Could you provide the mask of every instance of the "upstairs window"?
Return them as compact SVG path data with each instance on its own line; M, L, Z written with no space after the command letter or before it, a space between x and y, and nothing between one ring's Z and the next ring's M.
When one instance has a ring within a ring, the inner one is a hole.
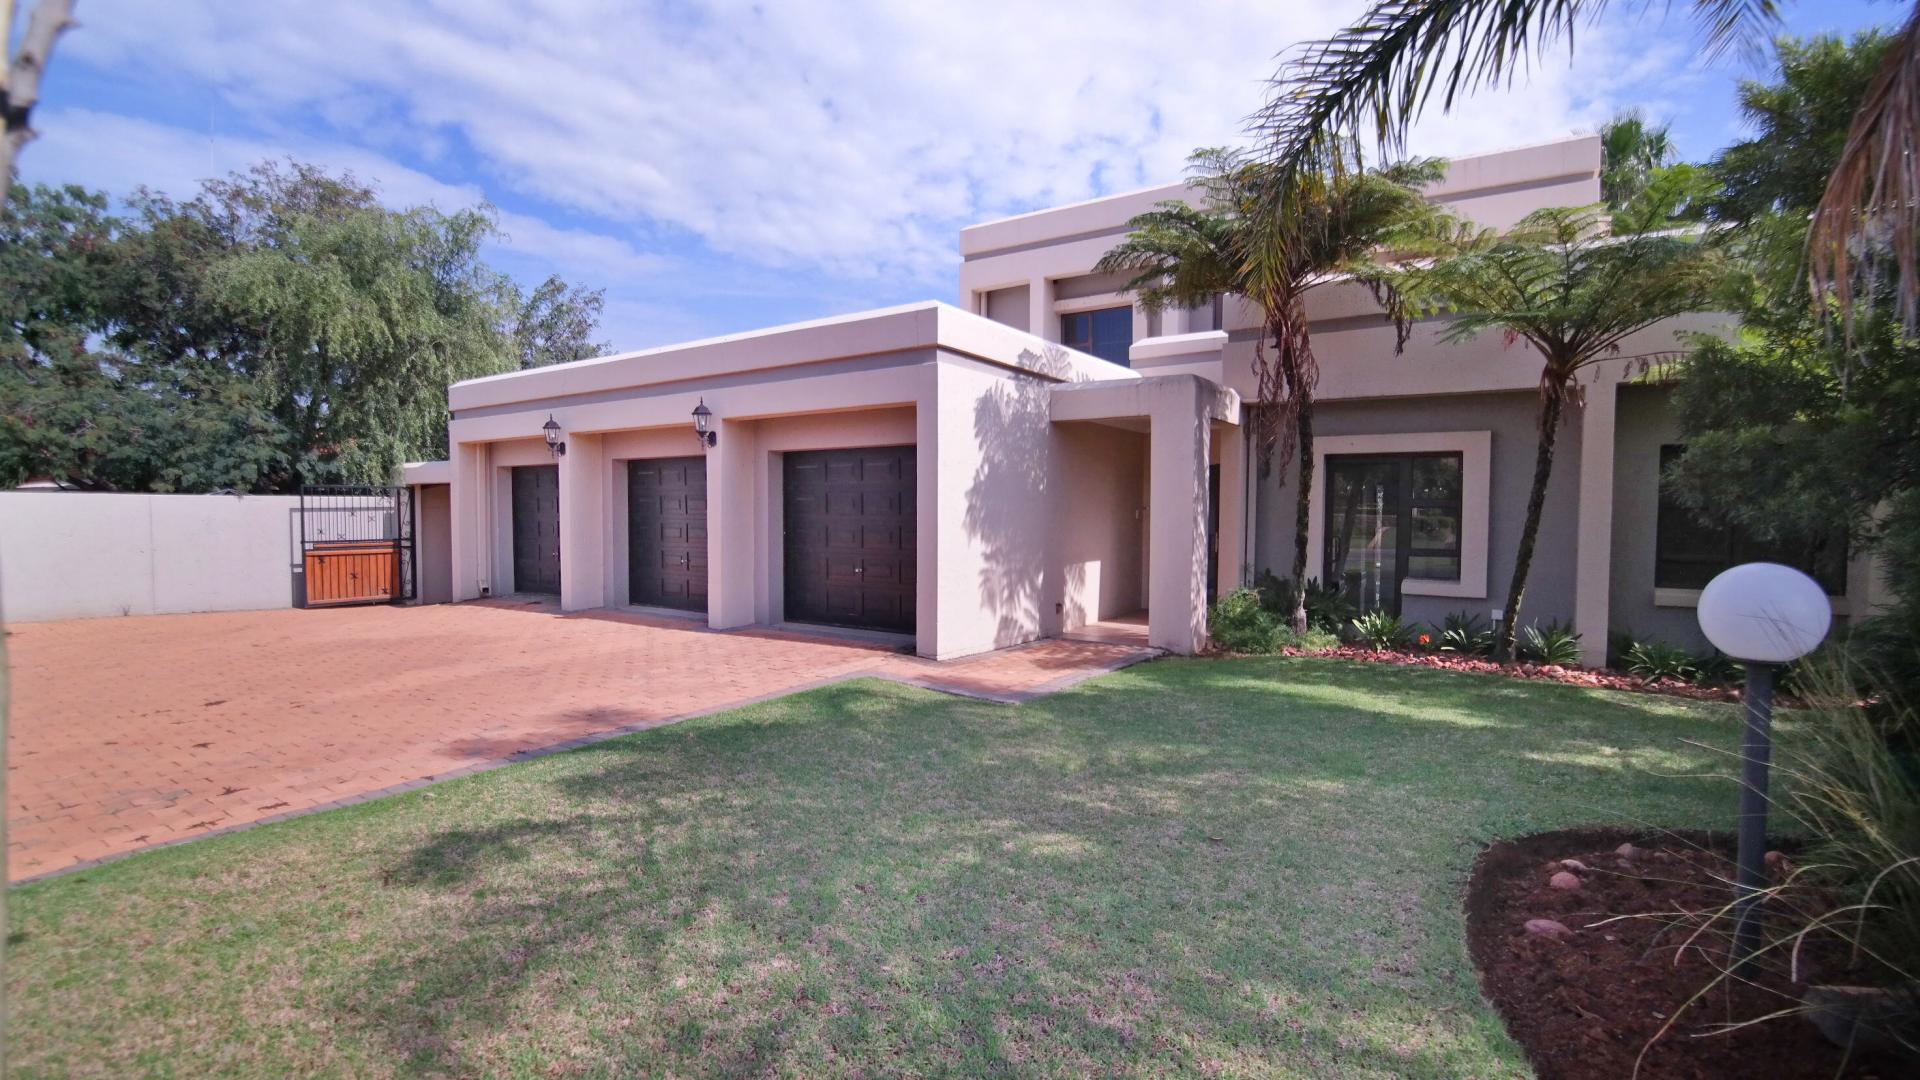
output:
M1133 311L1130 305L1061 315L1061 343L1066 346L1101 358L1122 366L1129 366L1133 327Z
M1830 596L1844 596L1848 552L1843 536L1795 547L1757 542L1736 528L1704 524L1669 494L1663 484L1659 499L1656 528L1655 588L1700 590L1721 571L1743 563L1761 561L1780 563L1808 573ZM1661 476L1686 449L1682 445L1665 445L1660 450Z

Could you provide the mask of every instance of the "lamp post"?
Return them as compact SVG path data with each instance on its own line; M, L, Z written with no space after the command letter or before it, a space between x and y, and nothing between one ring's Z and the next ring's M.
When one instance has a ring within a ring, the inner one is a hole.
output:
M1742 787L1738 824L1734 958L1737 967L1745 968L1760 945L1760 896L1764 886L1772 694L1776 668L1807 654L1820 644L1831 624L1831 607L1824 590L1806 574L1780 564L1759 562L1735 566L1714 577L1700 596L1696 616L1705 635L1716 648L1747 667L1742 744Z

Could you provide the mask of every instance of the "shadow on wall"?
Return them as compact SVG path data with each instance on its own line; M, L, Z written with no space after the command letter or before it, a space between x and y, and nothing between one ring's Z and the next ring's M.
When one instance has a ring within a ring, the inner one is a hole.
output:
M1055 500L1049 490L1050 434L1049 397L1053 381L1020 373L999 382L977 400L973 427L981 458L968 489L964 526L980 554L979 591L982 607L995 618L994 645L1003 648L1059 629L1060 621L1051 608L1053 598L1079 595L1083 571L1078 567L1062 569L1052 556ZM1071 373L1063 352L1055 346L1043 356L1023 352L1022 361L1042 372Z

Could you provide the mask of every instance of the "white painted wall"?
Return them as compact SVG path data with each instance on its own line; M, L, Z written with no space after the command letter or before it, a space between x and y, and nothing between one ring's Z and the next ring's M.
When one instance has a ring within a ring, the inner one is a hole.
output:
M95 493L36 491L0 493L0 609L8 620L20 622L89 617L284 608L293 606L294 568L299 564L298 497Z

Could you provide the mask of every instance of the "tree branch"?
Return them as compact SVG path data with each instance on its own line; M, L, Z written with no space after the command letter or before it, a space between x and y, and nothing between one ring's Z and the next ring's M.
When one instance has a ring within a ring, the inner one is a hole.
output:
M75 0L38 0L33 9L19 48L0 72L0 118L4 118L4 139L0 139L0 206L4 204L10 193L14 163L20 149L35 135L29 123L31 111L38 101L40 84L57 38L73 24L72 13ZM13 12L13 0L0 0L0 12L5 18L0 23L10 34Z

